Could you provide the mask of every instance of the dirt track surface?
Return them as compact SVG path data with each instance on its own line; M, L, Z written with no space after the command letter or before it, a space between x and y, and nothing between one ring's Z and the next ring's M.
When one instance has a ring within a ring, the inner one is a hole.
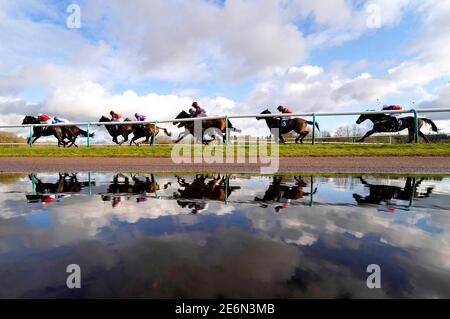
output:
M259 173L261 164L174 164L170 158L106 158L102 157L92 158L77 158L73 157L59 158L27 157L6 157L0 159L0 172L79 172L88 171L157 172L222 172ZM391 157L371 157L362 156L358 157L292 157L280 158L279 173L300 172L333 173L394 173L417 174L425 173L442 174L450 174L450 157L441 156Z

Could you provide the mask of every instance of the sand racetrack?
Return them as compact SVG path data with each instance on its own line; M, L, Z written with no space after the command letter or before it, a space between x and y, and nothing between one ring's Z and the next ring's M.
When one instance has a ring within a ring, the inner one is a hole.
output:
M208 164L204 163L196 164L174 164L170 158L138 157L132 158L80 157L67 157L63 158L53 157L5 157L0 159L0 172L68 172L101 171L142 172L222 172L259 173L261 164ZM347 156L322 157L304 156L306 157L284 157L279 159L279 173L302 172L329 173L389 173L412 174L450 174L450 157L444 156Z

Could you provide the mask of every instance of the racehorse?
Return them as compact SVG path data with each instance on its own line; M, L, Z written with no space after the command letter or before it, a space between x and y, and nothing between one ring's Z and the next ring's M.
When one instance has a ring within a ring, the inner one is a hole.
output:
M207 145L207 144L216 139L213 133L212 139L207 141L204 138L204 134L207 129L213 128L219 130L223 135L223 142L226 143L226 132L227 124L225 118L220 118L222 119L204 120L202 122L202 127L201 142ZM178 128L184 127L186 131L179 134L179 138L174 142L176 143L180 142L186 135L190 134L194 136L200 142L200 136L195 136L194 131L194 121L174 121L173 125L180 127ZM183 111L177 115L176 119L186 119L191 117L187 112ZM233 127L232 123L228 119L228 129L235 132L241 132L241 130Z
M280 142L284 144L285 142L284 137L283 139L282 134L287 134L293 131L300 135L296 138L295 142L298 143L299 139L303 145L303 139L310 133L307 129L307 125L313 125L314 123L310 121L305 120L301 118L294 118L286 120L286 125L284 126L281 125L281 121L279 119L272 117L268 117L264 118L260 117L256 117L257 120L265 119L266 123L270 130L274 128L279 129L279 138ZM267 109L260 113L263 114L273 114ZM318 131L320 131L318 123L316 121L315 125Z
M31 137L31 145L38 139L43 136L54 136L58 141L58 146L59 148L62 144L64 147L72 141L72 137L71 133L62 126L41 126L37 127L33 127L33 133ZM38 118L31 116L25 116L22 123L23 125L38 124L42 124ZM30 136L27 140L28 145L30 142ZM69 140L69 142L65 142L65 138Z
M377 133L392 132L399 132L408 129L409 140L408 143L412 142L414 138L414 117L411 116L398 119L392 116L384 114L361 114L355 123L360 124L367 120L371 120L373 124L373 128L366 133L358 142L364 142L365 139L373 134ZM430 125L433 132L438 132L438 128L432 120L424 118L418 118L418 132L419 136L423 138L426 143L430 143L427 138L420 130L425 123Z
M64 126L63 128L68 132L70 143L69 147L73 145L73 146L77 147L79 146L75 143L78 136L86 137L88 136L88 132L74 125L69 125L71 126ZM89 137L92 138L95 136L95 133L91 133L90 132Z
M135 124L131 127L133 127L133 138L131 139L130 146L134 143L134 144L138 146L142 143L148 143L152 145L154 141L154 138L158 135L160 130L163 130L165 134L170 138L171 134L166 128L161 128L157 126L156 127L156 131L154 132L155 128L154 124L147 123L149 124ZM140 143L136 143L136 140L142 138L145 137L145 141ZM150 143L149 141L151 138Z
M116 125L105 125L105 127L108 132L113 138L112 141L119 145L121 145L129 140L128 139L128 138L131 133L133 133L133 125L129 124L120 124ZM110 118L103 116L102 116L99 121L99 122L108 123L113 122ZM117 137L121 136L125 139L121 142L118 142ZM129 122L131 120L127 118L126 117L125 122Z

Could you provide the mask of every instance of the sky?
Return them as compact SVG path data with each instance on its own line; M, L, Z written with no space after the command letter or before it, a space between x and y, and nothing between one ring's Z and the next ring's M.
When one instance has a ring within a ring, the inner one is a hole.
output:
M0 0L0 124L20 124L25 114L46 113L63 117L73 121L94 121L114 110L131 118L136 111L158 120L170 119L197 100L212 115L258 113L267 108L275 112L277 105L287 105L296 112L359 111L381 108L383 104L400 104L407 108L430 108L449 107L450 89L450 0L228 0L152 0L64 1ZM233 122L246 133L261 135L268 133L264 123L246 119ZM339 118L318 118L322 129L332 132L340 125L355 123L356 117ZM427 116L436 120L440 129L450 132L448 114ZM78 11L73 9L72 3L79 8L79 25L75 25Z

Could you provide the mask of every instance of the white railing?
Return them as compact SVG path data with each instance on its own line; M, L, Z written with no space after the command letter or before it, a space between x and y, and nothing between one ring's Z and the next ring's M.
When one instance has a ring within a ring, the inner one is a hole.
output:
M37 127L68 126L88 126L88 132L91 125L123 125L146 124L154 124L154 125L167 123L200 121L222 119L235 119L256 118L265 119L263 118L298 117L313 117L312 134L312 143L314 144L316 136L315 135L315 129L316 117L341 116L366 115L389 114L405 114L410 113L414 115L415 119L415 140L418 141L418 126L417 122L419 113L441 113L450 112L450 108L433 108L428 109L421 109L399 110L391 111L387 110L379 111L351 112L320 112L284 114L279 113L267 114L255 114L233 115L202 117L193 118L175 119L162 120L142 121L108 122L78 122L68 123L46 124L31 124L9 125L0 125L0 128L29 128L31 137L32 128ZM88 146L90 145L89 140L89 135L88 133L87 142Z

